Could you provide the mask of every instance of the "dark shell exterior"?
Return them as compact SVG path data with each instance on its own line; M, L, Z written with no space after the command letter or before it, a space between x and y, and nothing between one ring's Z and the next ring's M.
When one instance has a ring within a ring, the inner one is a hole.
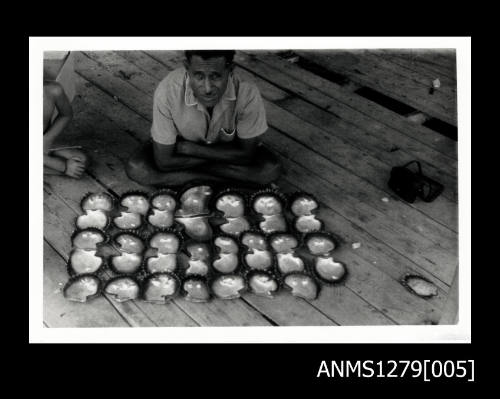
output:
M328 284L333 284L338 283L345 278L347 273L347 269L344 263L335 260L331 257L318 256L314 260L314 272L317 278L321 281Z
M82 229L95 228L103 230L107 229L110 223L110 219L105 211L99 210L86 210L85 213L76 217L75 224L78 229Z
M145 278L142 287L142 297L147 302L161 304L167 303L174 298L180 292L180 281L176 275L172 273L155 273Z
M242 292L247 288L246 280L241 275L235 274L230 274L228 275L220 275L213 279L210 285L213 293L217 298L224 299L235 299L240 297Z
M147 220L149 224L156 228L164 229L172 227L174 224L174 212L167 210L162 210L151 208L147 216Z
M201 276L190 276L185 279L182 283L182 292L186 300L198 303L203 302L207 302L211 299L211 295L210 291L209 286L205 278Z
M80 202L80 206L83 212L90 210L101 210L105 212L109 212L112 211L115 205L115 201L113 197L109 194L104 192L98 193L87 193Z
M268 238L271 248L277 253L285 253L292 252L302 244L299 238L293 234L287 233L274 233Z
M303 273L294 273L288 275L284 277L283 282L285 287L291 290L293 296L296 296L308 300L313 300L317 298L319 291L319 286L313 278L307 274Z
M71 239L72 247L81 249L85 249L89 250L96 249L100 246L106 244L109 240L109 236L103 231L99 229L95 228L89 228L85 229L78 229L73 232Z
M130 253L124 252L120 255L116 256L112 256L108 266L116 273L119 274L132 274L138 272L141 268L143 261L143 256L138 253Z
M157 210L164 211L174 212L177 205L177 199L176 201L177 194L175 191L168 189L161 189L152 193L150 196L150 203L151 207Z
M136 279L130 276L120 276L111 279L107 281L104 287L104 292L112 297L115 301L119 302L123 302L136 299L140 297L140 286Z
M247 276L249 290L256 295L261 296L268 298L273 298L278 291L280 287L279 281L277 279L273 274L265 272L259 271L254 272L250 272Z
M173 230L166 230L164 231L154 232L149 236L148 241L149 247L157 249L160 254L174 254L179 252L183 244L183 240L180 234Z
M268 216L280 214L284 213L286 205L286 199L283 194L276 190L270 189L266 189L258 191L251 196L249 200L252 211L258 214Z
M289 201L290 207L290 211L294 216L298 217L300 216L311 215L318 211L319 207L319 203L315 197L311 194L304 192L294 192L290 197Z
M307 234L304 238L304 242L307 249L312 255L322 255L326 256L330 254L334 250L338 247L337 241L331 234L324 232L314 232Z
M101 270L106 264L105 260L100 256L96 256L96 250L87 250L76 248L70 252L67 268L68 274L72 276L86 274L94 274Z
M213 230L209 222L209 218L206 216L197 216L195 217L176 217L176 221L183 226L184 231L187 236L195 240L202 241L207 241L213 238Z
M421 276L417 275L407 274L401 281L404 286L412 292L417 295L424 298L430 298L438 295L438 289L436 285L429 280Z
M240 217L232 218L226 218L225 223L221 224L218 228L224 233L235 237L239 237L242 233L251 229L251 225L249 221L244 215Z
M140 191L130 191L123 194L120 198L119 202L122 207L126 208L128 212L135 213L142 215L146 215L150 207L149 200L149 196L147 193Z
M84 303L99 296L101 292L102 288L102 283L100 279L95 275L91 274L84 274L74 277L70 278L63 289L63 294L65 298L71 301L80 302Z
M210 213L209 206L210 200L214 192L213 188L208 185L198 185L185 189L179 196L179 207L175 214L176 217L189 217L194 216L207 215Z
M217 211L221 212L224 217L229 218L236 218L244 216L246 212L246 200L245 195L235 190L228 189L218 193L214 200L214 207Z
M304 234L320 231L324 229L324 224L322 220L318 219L316 215L308 215L300 216L294 219L293 224L294 229L299 233Z
M117 228L127 230L131 230L140 228L143 224L143 217L141 214L133 212L121 212L120 216L113 218L113 223Z
M140 254L145 250L145 245L143 240L138 234L130 232L120 232L113 237L113 242L121 252Z

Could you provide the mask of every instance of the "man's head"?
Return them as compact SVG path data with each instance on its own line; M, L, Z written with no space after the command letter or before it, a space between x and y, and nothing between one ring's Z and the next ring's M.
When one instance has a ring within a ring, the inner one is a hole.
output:
M235 52L234 50L188 50L184 52L186 57L185 65L190 78L191 87L198 101L206 107L211 108L217 104L225 92L230 74L233 68L233 59Z

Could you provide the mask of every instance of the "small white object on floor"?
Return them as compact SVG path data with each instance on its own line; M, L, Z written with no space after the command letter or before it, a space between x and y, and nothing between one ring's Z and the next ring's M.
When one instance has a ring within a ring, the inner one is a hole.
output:
M441 83L439 79L435 79L433 82L433 87L437 89L438 88L441 86Z
M387 197L383 197L381 200L384 202L389 202L389 198Z
M355 243L353 243L352 246L353 249L357 249L361 247L361 243L357 242Z

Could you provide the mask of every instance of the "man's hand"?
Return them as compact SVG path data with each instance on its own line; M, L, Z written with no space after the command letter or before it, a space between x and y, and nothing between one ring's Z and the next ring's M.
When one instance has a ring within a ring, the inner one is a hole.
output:
M80 178L83 173L85 169L84 164L79 160L75 158L71 158L66 161L66 170L65 174L68 176L75 178Z

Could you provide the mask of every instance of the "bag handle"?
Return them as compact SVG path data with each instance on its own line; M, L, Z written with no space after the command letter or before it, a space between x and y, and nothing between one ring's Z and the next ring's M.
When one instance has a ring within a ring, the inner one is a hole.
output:
M421 176L422 174L422 170L420 162L416 160L413 160L402 166L403 168L407 168L410 164L415 163L417 164L418 168L418 172Z

